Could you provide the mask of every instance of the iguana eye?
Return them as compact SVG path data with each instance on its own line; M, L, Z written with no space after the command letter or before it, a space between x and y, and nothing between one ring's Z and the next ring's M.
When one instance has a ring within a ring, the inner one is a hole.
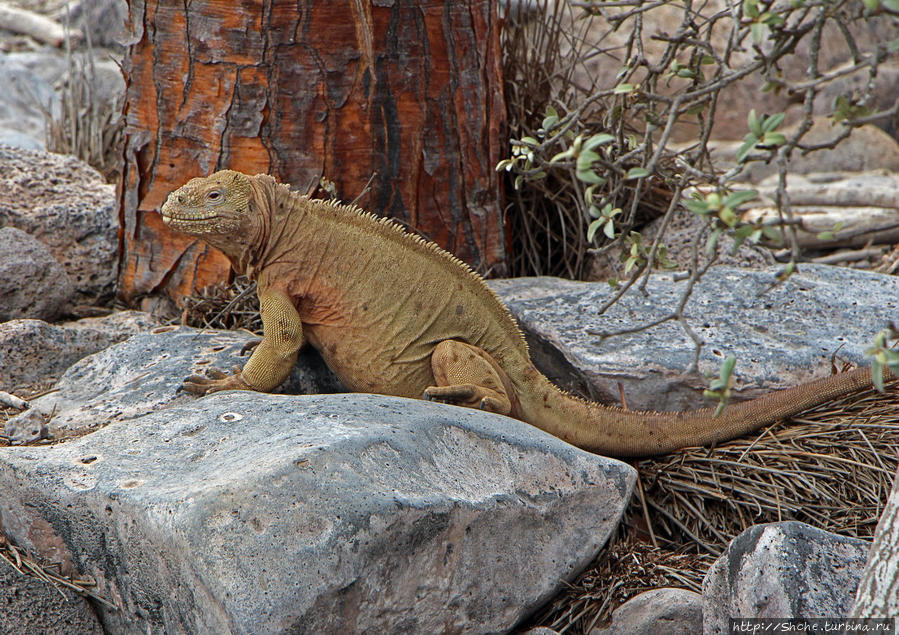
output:
M222 197L221 192L217 191L211 191L213 192L209 192L206 196L207 200L212 201L217 201Z

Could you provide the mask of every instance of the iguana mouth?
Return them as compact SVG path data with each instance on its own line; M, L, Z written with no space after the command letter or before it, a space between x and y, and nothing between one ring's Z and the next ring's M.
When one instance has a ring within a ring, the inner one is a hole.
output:
M210 221L216 220L219 216L218 212L207 210L189 211L181 209L173 212L166 203L160 211L164 224L177 230L193 228L204 225L208 225Z

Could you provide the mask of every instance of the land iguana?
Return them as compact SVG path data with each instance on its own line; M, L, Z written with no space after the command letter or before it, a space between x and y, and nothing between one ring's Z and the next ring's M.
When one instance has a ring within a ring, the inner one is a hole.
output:
M508 310L472 269L438 246L406 231L395 222L347 205L300 196L267 175L248 176L234 171L220 171L206 178L194 178L170 194L160 211L167 227L198 237L227 254L235 271L256 280L264 336L245 365L229 375L213 369L207 377L194 375L185 380L183 389L199 395L232 388L271 392L287 377L304 342L311 344L349 390L440 401L516 417L585 450L618 457L658 455L684 447L727 441L824 402L871 386L871 369L857 369L726 407L717 417L712 409L668 413L632 411L585 400L559 389L533 366L521 331Z

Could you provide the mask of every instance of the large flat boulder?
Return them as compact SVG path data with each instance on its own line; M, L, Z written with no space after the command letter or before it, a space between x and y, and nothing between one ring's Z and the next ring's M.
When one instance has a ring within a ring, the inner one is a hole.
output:
M0 448L0 527L18 545L99 581L97 591L120 607L119 612L98 608L107 632L321 633L326 632L491 632L507 630L593 560L622 515L634 481L634 470L623 463L582 452L525 424L497 415L428 402L370 395L289 396L230 391L109 425L88 435L57 445Z
M176 632L257 633L507 631L592 561L618 522L630 496L636 473L626 464L583 452L522 422L489 413L435 403L365 394L273 395L242 391L220 393L199 399L179 390L184 376L210 367L227 368L247 361L241 351L251 338L241 333L161 327L82 359L64 374L53 393L34 400L24 416L50 417L44 434L24 435L30 428L7 421L7 436L23 442L49 436L65 442L0 448L0 531L26 550L98 581L97 591L121 609L96 608L106 630L113 633ZM313 355L281 389L303 392L337 389L330 374Z
M754 271L725 266L712 266L696 285L683 314L689 325L705 344L699 354L699 374L688 374L696 346L677 321L668 321L644 331L602 338L599 333L633 328L669 316L677 306L688 283L668 273L650 275L645 296L634 286L602 316L597 312L614 291L605 283L576 282L552 278L527 278L491 281L491 286L510 307L531 342L536 363L561 384L602 400L618 403L620 382L631 409L684 410L710 404L701 396L711 374L716 376L725 357L736 355L734 398L744 399L830 375L832 355L860 364L867 364L864 352L871 345L876 334L899 315L899 277L824 265L803 264L785 283L777 284L776 267Z

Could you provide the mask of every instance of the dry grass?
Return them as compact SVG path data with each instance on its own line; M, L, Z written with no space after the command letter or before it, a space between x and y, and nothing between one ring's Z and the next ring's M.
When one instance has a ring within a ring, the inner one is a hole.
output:
M537 0L532 19L506 21L502 34L504 92L511 138L537 137L548 106L552 106L562 113L578 110L599 88L594 84L585 84L592 58L599 53L588 37L593 18L580 9L567 3ZM548 169L545 178L526 181L518 190L508 183L506 194L509 204L510 235L513 243L510 266L511 275L558 275L574 279L583 278L587 265L587 227L591 219L584 210L584 184L577 179L572 169ZM611 170L606 176L611 181L604 191L614 192L609 199L622 208L629 209L638 195L641 223L665 213L672 196L672 189L664 182L654 182L640 194L636 194L634 184L622 182ZM586 135L609 131L610 120L604 107L597 106L582 109L572 132ZM622 134L637 133L631 122L615 117ZM666 159L659 171L670 175L674 161Z
M553 601L534 616L529 626L547 626L561 633L576 634L587 633L596 626L603 627L610 621L612 611L629 599L647 590L666 587L684 588L700 593L705 572L715 559L711 556L662 550L635 538L633 532L625 534L620 532L620 536L607 546L592 567L564 589Z
M98 98L94 88L97 84L94 52L89 43L84 57L73 54L71 40L66 41L66 57L68 69L64 84L60 92L60 110L56 113L45 110L46 143L48 151L76 156L98 170L108 182L113 183L120 179L125 130L123 113L124 95L112 100Z
M871 390L814 408L789 422L773 425L752 438L734 440L714 449L690 448L669 456L637 462L651 521L646 523L659 543L690 547L696 551L719 554L731 539L753 524L795 519L831 532L862 538L872 537L899 464L899 391L895 387L884 395ZM640 500L633 501L632 514L642 516Z
M255 290L257 284L244 277L238 277L231 283L222 283L208 287L195 295L184 297L182 305L181 324L198 328L243 329L261 335L263 330Z

